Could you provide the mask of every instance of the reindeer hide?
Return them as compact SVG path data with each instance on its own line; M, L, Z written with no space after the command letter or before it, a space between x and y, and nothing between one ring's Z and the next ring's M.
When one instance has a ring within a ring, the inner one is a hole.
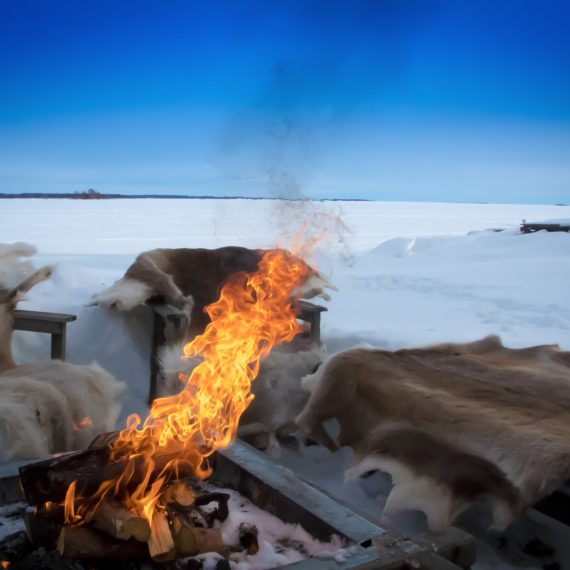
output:
M304 386L312 393L309 402L297 420L299 426L326 443L328 436L323 432L322 421L335 416L341 425L339 444L352 446L370 470L370 458L403 464L408 479L408 471L430 478L438 485L459 470L459 462L468 462L473 465L469 483L477 484L477 477L492 479L505 489L511 484L520 496L517 500L509 490L513 512L533 503L553 491L570 478L570 353L561 351L557 346L540 346L518 350L505 348L498 337L489 337L469 344L447 344L418 349L392 351L359 349L346 351L333 357L314 374L304 380ZM428 461L418 461L417 454L431 453L433 461L441 460L436 468ZM397 437L408 450L392 445ZM503 474L509 482L499 481ZM349 476L359 475L353 471Z

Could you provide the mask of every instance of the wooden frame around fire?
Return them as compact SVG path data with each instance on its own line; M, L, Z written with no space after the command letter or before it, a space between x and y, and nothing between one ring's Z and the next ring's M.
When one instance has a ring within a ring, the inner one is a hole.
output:
M297 476L288 469L281 466L250 446L238 440L229 448L213 455L214 474L210 480L213 484L234 489L249 499L262 509L277 516L286 522L300 524L317 539L328 540L332 534L338 535L354 546L353 554L344 562L311 558L282 568L300 570L348 570L357 569L408 570L413 567L428 570L457 570L470 567L475 562L475 545L471 536L457 529L451 529L448 533L419 535L409 538L400 536L393 530L383 527L351 509ZM20 475L24 478L38 466L36 462L19 467ZM9 497L13 501L21 499L21 495Z

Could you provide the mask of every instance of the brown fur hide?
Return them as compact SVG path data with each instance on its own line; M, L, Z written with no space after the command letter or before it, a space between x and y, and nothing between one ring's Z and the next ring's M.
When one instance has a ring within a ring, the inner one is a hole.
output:
M338 444L352 446L362 463L346 475L354 477L384 462L385 470L406 483L422 481L423 492L415 488L416 506L428 514L425 481L441 491L450 501L447 511L432 528L448 524L475 499L490 495L502 502L503 512L494 516L496 526L503 526L519 513L521 506L532 504L554 490L570 477L570 355L555 346L541 346L518 350L505 348L498 337L489 337L469 344L448 344L419 349L391 351L360 349L350 350L334 356L313 375L304 379L304 385L312 393L309 402L297 419L298 426L331 448L337 447L322 427L322 421L336 417L341 427ZM460 490L476 484L484 485L476 492L466 493ZM418 456L427 452L431 459L419 461ZM407 508L411 505L402 495L400 504ZM521 496L515 499L511 487Z
M114 307L125 312L148 301L156 300L174 305L191 315L186 339L203 332L210 319L204 311L205 307L217 300L223 285L231 275L241 272L254 273L265 251L232 246L215 249L190 248L170 249L156 249L142 253L127 270L123 278L110 287L93 298L92 304ZM316 289L303 291L305 297L320 295L326 295L322 291L323 287L333 287L314 270L310 269L309 274L321 278Z

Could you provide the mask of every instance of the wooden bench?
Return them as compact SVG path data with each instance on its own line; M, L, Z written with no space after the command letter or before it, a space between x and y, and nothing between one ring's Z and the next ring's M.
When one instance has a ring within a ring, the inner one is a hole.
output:
M532 233L543 230L545 230L548 232L570 232L570 224L548 223L527 223L523 221L520 227L520 231L525 234Z
M179 338L187 328L187 315L169 304L148 304L153 311L152 340L150 362L150 374L148 402L150 406L152 401L156 398L160 368L159 357L160 349L165 345L167 338ZM320 330L321 320L321 313L328 310L328 308L305 301L301 301L298 318L310 324L310 336L313 341L320 344L321 338Z
M18 330L51 334L51 358L56 359L65 360L66 346L66 328L68 323L76 320L76 315L70 314L43 312L22 310L15 310L14 315L15 319L13 329Z

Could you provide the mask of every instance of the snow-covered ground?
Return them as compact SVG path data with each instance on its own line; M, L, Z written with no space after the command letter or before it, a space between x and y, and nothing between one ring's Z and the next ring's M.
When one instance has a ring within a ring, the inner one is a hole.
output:
M85 306L92 295L117 280L139 252L157 247L216 247L228 244L267 248L305 217L331 230L320 244L315 262L338 288L323 319L323 338L330 353L364 342L383 347L394 348L445 341L469 341L494 332L509 346L555 343L570 351L570 234L541 232L522 236L517 229L522 220L570 219L570 209L555 206L361 202L303 204L272 201L222 200L124 200L102 201L43 200L1 200L0 205L0 243L26 241L38 246L35 264L54 263L57 267L52 279L34 288L21 308L77 313L79 319L69 326L68 359L79 363L95 360L129 385L129 397L123 413L144 413L149 378L150 316L144 307L127 316ZM342 487L342 472L352 458L346 453L333 457L322 449L302 456L283 451L281 460L301 473L364 509L381 509L361 487ZM16 334L14 351L21 362L49 357L49 338L29 333ZM480 547L486 568L504 568L495 551L482 541ZM512 531L519 538L533 525L534 535L544 534L540 521L529 521L526 527ZM531 567L534 562L519 560L520 565ZM485 230L505 228L501 233ZM556 532L548 526L548 536Z

